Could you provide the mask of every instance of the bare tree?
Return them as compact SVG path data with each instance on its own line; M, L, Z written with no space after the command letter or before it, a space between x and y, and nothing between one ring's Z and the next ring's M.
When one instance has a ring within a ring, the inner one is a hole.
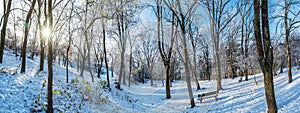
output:
M184 13L181 4L180 0L176 0L176 6L175 8L169 0L168 2L164 0L164 2L172 12L176 18L177 22L178 21L181 31L181 39L183 50L184 57L183 61L185 69L185 74L187 85L191 108L193 108L195 105L192 89L191 84L190 72L189 55L187 45L187 37L186 39L187 32L186 28L188 23L190 19L194 9L195 9L197 5L197 1L196 0L192 1L189 3L185 3L186 6L188 10Z
M220 0L202 0L202 1L205 5L207 9L208 10L211 27L211 35L213 39L214 45L214 54L216 65L216 71L217 87L217 91L219 91L222 89L221 78L221 68L220 66L221 64L219 52L220 52L219 49L220 36L221 32L225 29L232 19L238 14L238 10L234 9L235 10L232 14L231 9L226 7L230 5L229 4L231 0L224 0L226 1ZM228 14L226 17L225 14Z
M162 16L162 9L163 11L162 4L162 0L155 0L156 4L156 9L155 13L157 17L157 30L158 46L159 52L162 60L163 66L164 64L164 68L166 79L166 98L169 99L171 98L170 87L170 77L171 61L173 49L174 42L175 40L176 35L177 37L177 31L176 33L177 27L179 25L176 25L174 13L172 16L172 29L171 33L169 46L166 49L165 40L163 27Z
M292 76L291 67L292 69L292 63L290 43L291 33L293 33L294 30L300 27L299 25L300 21L299 18L300 14L300 10L296 10L299 4L300 4L299 1L293 0L283 0L281 3L283 2L283 5L280 5L280 1L278 5L279 6L281 10L282 8L284 11L284 15L275 15L274 19L275 18L277 18L279 19L277 24L277 28L279 24L283 22L285 30L284 29L285 35L285 48L287 64L288 72L288 82L290 83L293 81ZM276 14L280 14L282 13L278 13ZM279 11L281 11L280 9Z
M69 75L69 71L68 73L69 69L69 54L71 46L72 38L72 34L73 34L71 30L71 22L74 8L74 4L75 3L71 2L71 8L68 23L69 21L68 32L68 43L66 53L66 81L68 84Z
M145 38L141 39L144 41L142 43L139 51L141 51L143 58L141 59L146 59L143 61L146 61L147 71L149 76L151 80L151 86L153 86L153 71L155 64L156 59L157 57L158 51L156 50L158 50L156 42L152 40L151 39L152 34L148 32L147 34L146 32L146 36L140 36Z
M43 23L43 25L42 24L41 19L42 13L41 13L43 2L40 0L38 0L38 13L37 15L39 28L40 42L40 64L39 71L42 71L44 68L45 48L44 50L45 46L44 48L45 44L44 46L45 41L45 37L43 37L43 32L42 34L43 28L44 25L45 28L47 20L47 19L46 17ZM46 2L45 0L44 7L44 16L47 17L46 8Z
M52 33L53 25L52 8L52 0L48 0L48 12L47 17L46 17L49 22L47 26L48 27L50 31L50 35L49 36L51 37L48 37L48 56L47 54L48 58L47 60L48 62L48 83L47 90L48 88L47 92L48 96L47 95L48 102L47 111L49 112L53 112L53 102L52 93L53 77L53 59L52 42Z
M122 0L118 1L115 1L115 8L117 9L116 14L116 21L118 29L117 31L118 31L117 35L118 35L117 39L114 40L117 40L119 49L120 49L121 61L119 73L119 77L118 82L121 83L126 84L125 81L125 73L124 69L125 65L125 55L129 33L127 33L129 28L137 23L138 22L133 19L135 18L134 15L136 12L136 7L132 7L135 2L135 0ZM128 10L130 9L128 8L134 8L132 9ZM123 76L123 80L122 78Z
M190 66L192 73L192 78L195 82L197 91L198 90L200 90L200 86L197 76L197 66L196 51L197 45L200 45L196 43L200 41L197 41L197 38L199 38L198 27L195 26L195 24L194 26L192 22L188 22L188 26L187 24L188 30L189 38L191 42L192 49L193 61L193 66L191 62L190 61ZM191 12L189 16L190 16L190 20L187 21L191 21L193 20L193 16L192 18L191 14L194 13L194 12L195 11Z
M3 6L4 10L5 15L4 13L4 19L1 31L1 36L0 51L0 62L1 64L3 60L4 48L5 43L6 29L8 21L8 19L11 9L12 0L8 0L7 7L6 9L6 5L5 0L3 2L4 8ZM2 23L2 18L1 20L1 25Z
M35 5L35 4L37 0L33 0L31 4L30 8L26 17L25 24L24 38L22 50L21 55L22 59L21 72L22 73L26 72L25 71L26 65L26 51L28 38L28 34L30 29L30 24L29 22L31 18L31 16L33 12Z
M254 0L254 23L255 41L257 54L260 66L262 71L263 71L264 77L265 92L267 105L268 107L268 112L271 113L277 113L277 106L274 91L273 75L272 71L273 61L273 48L271 44L270 33L269 29L268 10L268 0L262 0L260 3L260 0ZM262 26L260 26L260 23L262 23Z

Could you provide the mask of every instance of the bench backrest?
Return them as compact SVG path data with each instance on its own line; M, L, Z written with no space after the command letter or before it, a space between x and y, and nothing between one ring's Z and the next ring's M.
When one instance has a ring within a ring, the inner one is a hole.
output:
M198 94L198 97L202 96L201 97L212 95L217 94L217 91L211 91L213 92L208 92L200 94Z

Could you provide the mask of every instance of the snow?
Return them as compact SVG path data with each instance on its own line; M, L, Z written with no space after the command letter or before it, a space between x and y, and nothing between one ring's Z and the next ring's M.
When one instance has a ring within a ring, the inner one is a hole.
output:
M55 93L53 97L54 101L54 106L55 112L78 112L99 113L132 113L136 112L141 113L181 113L185 112L190 113L207 113L240 112L267 112L267 105L265 100L265 96L263 80L263 75L259 74L255 75L258 83L258 85L255 84L253 76L249 76L249 81L238 82L238 78L234 79L222 79L222 85L223 89L219 92L217 101L215 98L205 98L201 104L197 99L197 93L216 91L216 81L200 81L201 90L196 91L192 82L194 96L196 104L195 108L190 108L188 95L185 80L176 80L171 88L171 99L165 99L165 88L162 84L162 81L154 81L155 86L150 86L150 80L144 84L136 83L131 83L130 87L123 85L121 86L122 90L114 89L114 83L118 78L118 74L110 78L111 91L102 88L102 81L106 79L106 75L101 75L101 79L95 77L95 82L91 82L91 78L88 72L84 72L84 77L80 77L76 69L71 68L69 71L69 83L66 83L65 71L65 67L54 63L53 89ZM35 111L46 112L47 100L46 96L47 88L45 80L47 80L47 62L45 62L45 71L38 72L39 62L38 56L33 60L27 59L26 73L23 74L19 73L21 60L8 51L5 51L3 64L0 65L0 112L28 112ZM275 94L279 113L293 113L300 112L300 71L295 66L292 70L293 76L293 82L288 84L288 78L285 69L283 74L279 74L274 78ZM90 92L85 91L90 88ZM88 98L89 101L83 100ZM19 72L14 74L17 70Z

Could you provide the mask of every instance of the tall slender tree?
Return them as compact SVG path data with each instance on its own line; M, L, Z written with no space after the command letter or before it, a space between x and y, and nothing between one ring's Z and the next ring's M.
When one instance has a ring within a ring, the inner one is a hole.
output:
M238 9L237 11L235 8L235 12L229 12L234 10L229 10L231 9L227 7L230 5L231 0L201 0L205 5L208 11L209 15L210 22L211 26L211 36L213 40L214 48L214 54L216 66L216 71L217 87L217 91L219 91L222 89L221 76L221 70L220 51L220 46L219 48L220 40L220 35L227 26L231 21L238 13ZM230 14L228 15L225 18L225 14Z
M158 49L162 60L162 62L164 66L164 70L166 78L166 98L169 99L171 98L170 85L170 80L171 72L170 74L171 66L171 60L173 51L173 47L177 33L176 31L178 26L176 22L175 21L175 17L173 13L172 18L172 29L171 33L169 46L166 49L165 42L164 31L162 26L163 26L162 14L163 10L162 3L163 0L156 0L156 9L155 13L157 17L157 34L158 42L157 40L158 45Z
M5 43L6 29L8 21L8 19L10 12L11 8L12 0L8 0L7 7L6 9L6 7L5 0L3 2L4 8L3 6L4 10L5 15L4 13L4 19L1 31L1 35L0 50L0 63L4 62L3 61L4 47Z
M291 68L292 68L290 47L290 43L289 41L290 35L292 31L299 27L299 25L297 25L300 21L296 19L298 18L300 14L300 10L296 11L292 11L293 7L294 6L298 7L295 5L299 4L299 0L298 2L295 0L284 0L284 10L285 10L284 14L284 18L285 34L285 42L287 59L288 73L288 82L291 83L293 81L292 76ZM289 16L292 15L294 16Z
M175 8L172 4L173 1L168 1L164 0L164 2L172 12L174 15L179 24L181 33L181 40L183 48L183 52L184 56L183 60L186 80L190 102L191 107L192 109L195 105L192 89L191 85L190 68L189 51L188 53L187 39L186 34L187 36L187 26L190 21L187 20L191 20L191 14L195 9L197 5L197 1L195 0L188 2L190 3L185 3L184 2L185 6L182 6L182 4L180 0L176 0L175 3ZM183 11L183 7L187 7L188 10L184 12Z
M196 53L198 51L196 51L198 43L197 45L197 37L199 36L197 32L198 32L198 28L194 26L192 22L191 21L193 20L191 14L195 13L193 12L189 13L191 15L188 15L192 18L189 21L187 27L188 25L188 31L190 42L191 42L193 59L192 62L193 60L193 66L191 62L190 61L190 65L192 76L192 78L195 82L197 91L198 90L200 90L200 86L197 75L197 63L196 59L197 61L196 56L197 58Z
M260 66L262 71L263 71L264 77L265 92L267 105L268 107L268 112L271 113L277 113L277 106L274 91L273 75L272 71L273 61L273 48L271 44L270 33L269 29L268 10L268 0L261 0L263 1L258 0L254 0L254 30L256 50ZM261 27L260 23L261 24L263 25Z
M48 59L47 57L48 65L48 83L47 90L48 88L47 92L48 96L47 95L48 101L48 103L47 112L52 113L53 113L53 102L52 93L53 77L53 59L52 42L53 25L52 8L52 0L48 0L48 8L47 12L48 14L46 18L47 18L48 22L47 26L49 29L50 33L48 39Z
M41 21L42 13L41 8L43 7L42 5L44 4L44 14L46 18L46 2L45 0L43 4L42 0L38 0L37 3L38 1L38 12L37 16L39 29L40 41L40 60L39 71L42 71L44 68L44 63L45 53L44 44L45 40L43 36L43 26L46 26L46 22L47 20L45 17L44 23L43 21L43 25Z
M68 38L68 44L66 54L66 82L68 83L69 78L69 74L68 70L69 66L69 54L71 46L72 38L72 34L73 34L71 30L71 22L74 8L74 4L72 0L71 3L71 8L69 18L68 22L69 20L68 31L68 36L69 40Z
M28 34L30 29L30 24L29 22L31 18L31 16L33 12L35 5L35 4L37 0L33 0L31 4L30 8L26 17L25 23L24 25L25 29L24 34L24 38L23 45L21 53L22 61L21 69L21 73L24 73L26 68L26 51L28 38Z

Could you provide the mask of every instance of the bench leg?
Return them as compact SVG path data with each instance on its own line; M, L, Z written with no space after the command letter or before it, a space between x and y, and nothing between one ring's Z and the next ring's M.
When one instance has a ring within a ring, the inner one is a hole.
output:
M200 96L200 103L202 103L202 96Z

